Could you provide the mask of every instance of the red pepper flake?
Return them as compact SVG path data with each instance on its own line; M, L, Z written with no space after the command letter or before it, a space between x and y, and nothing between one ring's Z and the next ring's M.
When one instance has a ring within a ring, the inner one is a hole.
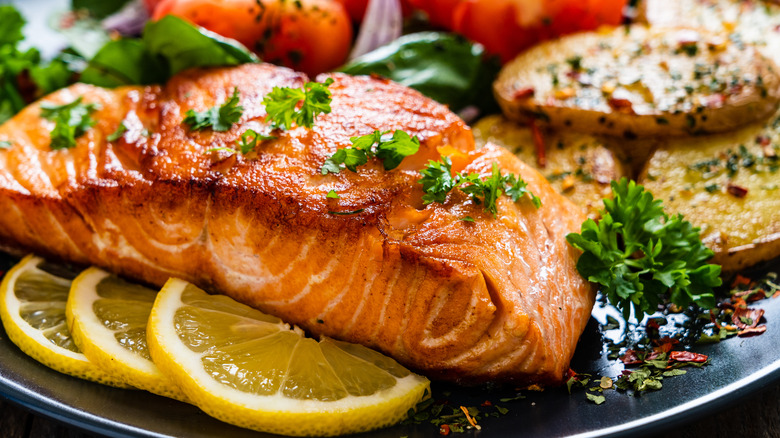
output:
M708 358L709 357L703 354L686 351L672 351L670 354L670 360L678 362L688 362L703 363L707 361Z
M714 324L716 329L720 330L722 328L721 327L717 319L717 317L713 310L710 310L710 321Z
M762 334L767 331L767 326L765 325L761 325L763 326L751 327L747 328L741 331L737 334L740 337L745 337L756 336Z
M650 333L653 332L657 332L660 328L660 326L656 319L649 319L646 325L646 332Z
M764 309L736 308L732 316L732 322L741 329L752 328L756 327L764 314Z
M744 198L747 194L749 189L729 183L727 187L727 192L732 195L738 198Z
M771 144L771 140L769 137L765 136L757 136L755 142L756 140L756 143L762 146L766 146L770 144Z
M529 124L532 134L534 142L536 148L537 158L537 163L540 168L546 168L546 148L544 140L541 131L537 125L535 120L532 119Z
M667 353L671 351L675 345L679 343L679 341L668 336L654 341L658 346L654 348L654 352L655 351L663 353Z
M734 288L743 285L749 286L752 282L752 280L751 279L738 274L734 280L733 281L731 287Z
M535 91L534 87L525 87L518 89L514 92L512 96L513 100L522 100L531 98L535 96Z
M618 112L629 114L635 114L632 106L632 102L628 99L622 98L610 97L607 102L612 109Z
M752 302L762 300L766 298L766 292L762 289L756 289L754 290L748 290L735 293L734 297L742 298L748 302Z
M642 364L643 362L638 356L636 350L628 349L624 355L619 358L623 363L623 364L627 366L638 365Z
M439 430L439 434L445 436L449 435L451 432L449 425L445 424L444 424L442 425L441 425Z
M481 404L482 407L488 407L492 406L492 401L491 403L488 399Z

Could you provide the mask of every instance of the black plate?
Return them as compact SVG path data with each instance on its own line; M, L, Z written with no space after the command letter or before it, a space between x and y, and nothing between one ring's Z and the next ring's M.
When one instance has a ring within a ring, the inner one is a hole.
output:
M511 390L464 389L441 385L433 386L436 399L447 398L452 405L478 406L488 399L507 408L509 412L501 418L485 418L479 438L518 436L526 437L577 436L636 436L654 432L707 415L771 385L780 378L780 299L763 301L759 304L766 312L768 331L760 337L729 339L718 344L697 347L696 351L711 356L712 364L703 368L689 370L685 376L664 379L664 390L637 397L614 391L606 391L606 404L598 406L587 401L582 390L570 395L562 388L536 393L524 392L526 399L503 403L497 402L500 398L515 395ZM0 327L0 394L34 411L86 430L111 436L154 437L174 436L201 437L268 437L272 436L234 427L211 418L192 406L141 391L121 390L69 377L48 369L28 357L9 341ZM606 358L602 333L596 318L603 322L608 309L596 308L572 362L572 368L579 372L615 377L623 366ZM41 47L51 47L46 42L58 41L47 29L42 11L68 7L68 0L12 1L19 6L30 21L26 33ZM438 436L438 429L426 423L417 425L399 426L360 435L373 438L424 437ZM780 261L771 263L778 270Z
M433 386L436 400L447 399L452 406L479 406L487 399L510 410L501 418L484 418L480 438L516 436L530 437L573 436L634 436L669 428L705 415L769 386L780 378L780 299L769 299L755 303L766 311L767 332L759 337L727 339L717 344L698 346L694 350L711 356L712 364L702 368L689 369L687 375L664 379L664 389L637 397L612 390L605 392L607 402L600 406L587 401L583 389L569 395L565 388L550 389L542 393L523 391L526 398L503 403L498 400L517 394L512 388L466 388L443 385ZM268 437L272 436L234 427L210 418L195 407L141 391L116 389L70 377L46 368L24 354L0 330L0 393L11 400L43 414L86 430L112 436L155 437L171 436L206 437ZM618 361L607 359L603 333L597 319L603 321L614 309L597 305L576 351L572 366L577 372L614 377L624 368ZM361 435L374 438L423 437L437 436L438 429L427 423L398 426ZM7 257L0 257L0 262L11 263ZM780 260L770 265L780 268Z

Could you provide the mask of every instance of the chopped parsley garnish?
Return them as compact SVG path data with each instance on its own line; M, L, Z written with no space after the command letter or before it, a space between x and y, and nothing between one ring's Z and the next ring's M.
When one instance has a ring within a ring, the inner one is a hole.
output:
M244 109L239 103L239 93L236 86L231 97L222 105L218 107L216 106L202 112L196 112L191 109L187 111L186 116L182 123L188 124L191 130L202 130L210 128L214 131L223 132L228 131L233 125L239 121Z
M331 157L326 160L321 169L323 175L330 173L338 173L345 168L357 173L357 167L366 164L370 158L377 158L382 160L385 171L395 169L405 157L415 154L419 150L420 144L419 139L399 130L394 132L392 136L389 136L389 131L382 132L378 131L362 136L349 138L353 145L337 150Z
M619 182L612 181L613 199L604 199L605 209L599 222L589 219L582 224L581 234L572 233L567 236L569 243L584 251L577 263L578 272L589 281L600 284L610 303L622 311L627 319L633 307L637 317L655 312L667 295L671 303L686 307L692 303L704 308L713 308L715 304L713 288L720 285L720 266L705 263L714 253L701 242L698 229L680 215L669 217L663 210L662 201L654 199L652 194L645 191L643 186L624 178Z
M423 185L424 194L422 199L425 204L436 202L444 203L449 192L457 188L470 195L475 202L484 204L484 210L497 216L497 199L504 193L516 202L525 195L529 196L532 202L538 209L541 205L541 200L527 189L527 184L523 179L512 174L502 175L497 164L493 164L491 175L484 180L476 173L468 174L464 172L453 176L451 169L452 164L449 157L444 156L441 161L429 161L428 166L419 173L424 177L418 181Z
M328 78L324 83L308 82L304 86L304 88L274 87L270 93L263 100L268 116L268 120L274 128L289 130L295 124L300 127L312 128L315 118L321 113L327 114L331 112L331 93L327 88L334 82L332 78Z
M277 137L260 134L255 131L251 129L247 129L235 143L239 146L239 149L243 155L245 155L253 151L257 146L259 142L276 139Z
M240 152L245 155L255 150L259 142L276 139L277 137L260 134L251 129L247 129L234 143L238 147ZM206 150L207 153L222 151L228 152L232 154L236 152L235 149L228 147L217 147Z
M0 149L7 149L12 147L12 143L9 141L0 141Z
M106 138L109 142L113 142L121 138L127 130L127 128L122 121L120 123L116 130L111 134L106 137Z
M91 114L99 109L99 105L94 103L82 104L82 96L70 103L61 105L54 105L46 103L41 104L41 116L46 119L56 123L54 128L51 132L51 139L50 146L52 150L65 149L71 148L76 146L76 139L83 135L86 131L96 124L96 121L91 118Z

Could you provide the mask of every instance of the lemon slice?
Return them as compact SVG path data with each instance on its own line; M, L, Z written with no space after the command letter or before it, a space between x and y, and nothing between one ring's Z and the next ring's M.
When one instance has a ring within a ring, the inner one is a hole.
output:
M172 381L163 375L151 359L146 342L146 326L157 292L141 285L130 283L98 268L91 267L80 274L73 282L67 302L66 311L67 321L75 343L88 359L108 373L126 382L132 382L133 386L160 395L185 401L185 396Z
M72 279L76 274L46 263L41 257L27 256L7 273L0 287L0 317L9 338L13 342L25 353L41 363L57 371L76 377L118 387L130 387L122 381L104 372L84 356L74 343L66 323L65 306Z
M261 431L294 436L345 434L366 431L390 425L406 418L407 412L429 393L429 380L411 373L392 359L364 347L325 338L319 342L305 337L299 329L292 329L280 320L222 296L210 295L183 280L170 279L157 296L148 325L149 348L154 362L178 384L191 401L208 414L228 423Z

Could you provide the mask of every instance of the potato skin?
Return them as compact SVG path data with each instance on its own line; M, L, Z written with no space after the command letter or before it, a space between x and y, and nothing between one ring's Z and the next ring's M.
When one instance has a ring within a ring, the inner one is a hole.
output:
M525 52L504 67L494 85L494 92L506 117L522 122L532 118L556 128L571 129L575 131L633 138L649 136L671 136L729 131L772 115L780 99L780 79L777 66L751 46L737 44L723 37L697 30L681 28L650 29L641 24L615 29L606 33L593 32L577 34L541 44Z
M696 226L701 228L702 241L716 253L712 262L722 265L725 272L734 272L767 260L780 256L780 137L780 112L765 123L755 123L731 133L682 139L669 140L660 146L650 158L639 180L656 198L662 200L669 214L681 213Z
M545 145L546 167L539 166L532 132L530 128L507 119L500 115L492 115L479 120L472 128L478 148L490 142L507 148L523 161L540 171L557 191L570 199L591 217L595 218L603 207L602 199L611 194L610 181L629 175L623 161L603 140L591 135L543 130L542 135Z

